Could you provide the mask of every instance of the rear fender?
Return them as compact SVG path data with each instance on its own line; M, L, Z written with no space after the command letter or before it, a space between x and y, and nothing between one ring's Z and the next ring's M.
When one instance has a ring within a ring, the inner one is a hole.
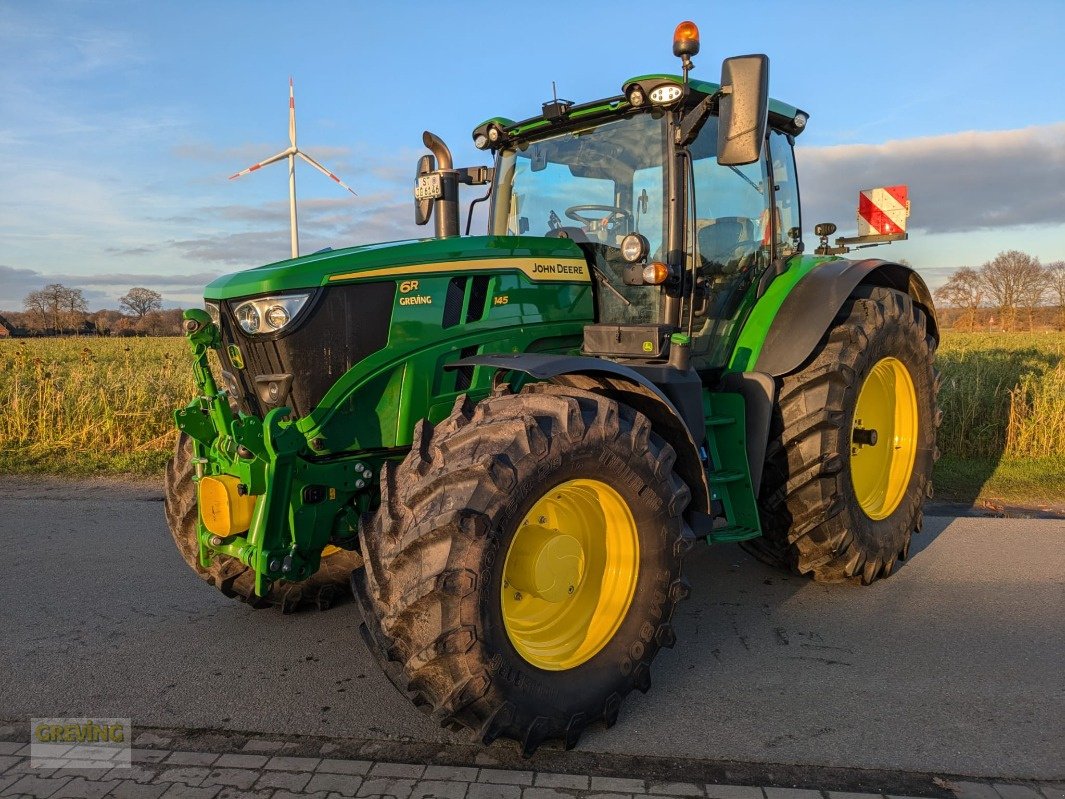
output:
M710 491L698 446L692 431L675 405L655 384L629 367L610 361L589 357L519 353L511 355L486 355L470 357L448 365L449 369L464 366L477 366L524 373L536 379L604 395L630 406L650 419L656 432L672 446L677 454L676 470L692 491L691 509L706 514L710 513ZM705 431L696 429L695 434L702 440Z
M816 264L798 280L780 304L757 351L755 363L741 365L747 369L753 368L776 377L791 373L800 367L814 351L838 313L859 285L881 286L907 293L927 314L930 333L938 340L938 326L932 297L923 279L910 267L879 259L848 260L838 259ZM760 302L771 300L768 291Z

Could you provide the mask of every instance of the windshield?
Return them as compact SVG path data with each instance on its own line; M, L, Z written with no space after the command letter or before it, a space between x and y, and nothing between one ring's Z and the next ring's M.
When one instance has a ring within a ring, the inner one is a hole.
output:
M664 122L661 116L643 113L626 117L586 129L571 131L501 152L499 178L493 199L492 232L496 235L546 235L562 227L576 227L587 233L590 240L616 246L625 234L638 230L652 242L652 249L662 246L662 167L664 160Z
M660 291L653 287L623 285L624 263L617 248L626 234L637 231L648 238L650 258L661 258L664 238L663 199L665 181L663 169L667 147L664 117L659 113L638 113L595 126L521 144L500 154L490 225L493 235L567 236L577 242L595 245L596 264L625 297L624 301L608 290L599 292L600 318L650 322L657 321Z

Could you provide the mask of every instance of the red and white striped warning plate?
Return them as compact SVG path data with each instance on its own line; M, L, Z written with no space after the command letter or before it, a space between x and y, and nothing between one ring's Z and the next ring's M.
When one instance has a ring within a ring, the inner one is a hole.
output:
M910 213L907 185L901 185L860 190L858 213L858 236L904 233L906 229L906 221Z

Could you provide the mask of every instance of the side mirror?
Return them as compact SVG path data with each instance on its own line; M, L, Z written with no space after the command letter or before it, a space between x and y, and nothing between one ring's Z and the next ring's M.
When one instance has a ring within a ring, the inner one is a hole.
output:
M417 167L416 176L415 201L415 221L417 225L422 226L428 223L433 211L434 201L423 188L423 179L436 170L436 158L429 153L420 157Z
M766 135L768 108L769 59L766 55L755 54L725 59L722 64L721 93L719 104L719 117L717 159L719 164L727 166L737 166L749 164L759 160Z

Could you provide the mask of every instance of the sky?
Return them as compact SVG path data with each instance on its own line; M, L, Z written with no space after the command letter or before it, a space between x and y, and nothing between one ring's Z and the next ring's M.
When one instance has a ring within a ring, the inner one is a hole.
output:
M1065 259L1065 1L861 3L845 2L555 2L503 4L496 2L144 2L0 0L0 309L19 310L25 294L52 281L82 288L91 308L117 307L117 298L135 284L159 290L169 306L196 304L205 283L222 274L289 257L287 170L279 163L232 182L227 176L286 147L288 78L295 80L299 146L335 172L359 193L355 198L303 163L297 166L301 251L431 235L413 224L412 184L423 129L431 130L449 143L459 166L487 163L469 137L475 124L496 115L519 119L535 115L557 81L559 96L581 102L617 94L626 77L678 70L671 48L673 26L685 18L699 24L702 44L692 76L717 82L722 57L753 52L770 55L770 94L810 112L810 123L796 143L805 239L814 248L813 224L833 220L843 235L854 234L858 189L900 183L910 186L910 240L863 252L912 262L934 288L959 266L981 264L1007 248L1025 250L1047 262Z

